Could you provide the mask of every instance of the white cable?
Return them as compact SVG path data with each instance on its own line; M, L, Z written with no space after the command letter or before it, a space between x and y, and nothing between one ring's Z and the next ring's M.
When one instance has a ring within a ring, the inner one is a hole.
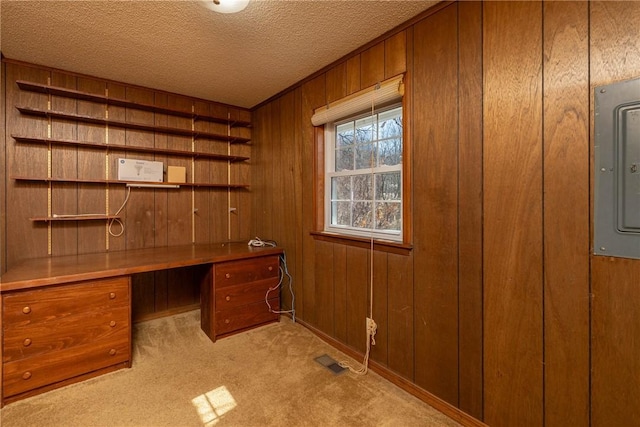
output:
M111 236L115 237L119 237L124 233L125 227L124 222L116 216L120 213L127 203L131 192L131 187L128 187L127 194L124 201L122 205L114 215L116 217L111 219L109 222L108 231ZM52 218L65 218L88 217L100 217L104 214L92 213L86 213L84 214L52 214ZM121 226L121 230L119 234L114 234L111 229L114 222L116 222Z
M280 269L279 281L277 285L269 288L265 295L265 301L268 307L270 312L277 314L292 314L292 320L295 324L295 295L293 291L293 285L292 287L293 280L291 276L288 271L286 260L286 254L283 252L279 259L281 260L283 266L279 267ZM291 310L287 310L279 311L273 310L269 302L268 298L270 293L279 289L283 281L285 274L288 278L289 282L289 289L292 297L291 306L292 306Z
M275 247L277 242L269 240L264 241L262 240L258 237L256 237L256 238L249 241L247 245L257 247L263 247L268 246Z
M127 203L129 199L131 191L131 187L128 187L127 195L121 206L114 215L116 216L109 221L108 230L109 234L114 237L118 237L122 235L125 230L125 226L124 222L117 217L118 214L123 210ZM121 229L120 233L117 234L113 233L112 228L114 222L116 222L120 225Z

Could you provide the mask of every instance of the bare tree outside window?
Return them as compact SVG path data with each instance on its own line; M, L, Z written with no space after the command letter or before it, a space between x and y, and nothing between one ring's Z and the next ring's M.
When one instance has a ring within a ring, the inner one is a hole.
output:
M368 116L358 118L335 125L335 138L330 148L333 161L327 173L328 195L328 224L332 231L341 231L348 234L379 233L377 237L390 238L396 240L401 239L402 221L402 159L403 137L402 108L397 106Z

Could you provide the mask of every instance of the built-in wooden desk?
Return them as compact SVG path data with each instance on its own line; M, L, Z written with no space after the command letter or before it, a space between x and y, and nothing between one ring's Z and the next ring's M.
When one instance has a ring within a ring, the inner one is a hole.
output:
M222 243L216 244L142 249L127 251L36 259L27 260L12 268L0 277L0 295L2 299L2 404L118 369L131 366L131 274L206 264L207 272L200 283L201 328L214 341L220 337L279 320L279 292L267 293L278 285L280 247L251 247L244 243ZM264 301L267 294L271 308Z

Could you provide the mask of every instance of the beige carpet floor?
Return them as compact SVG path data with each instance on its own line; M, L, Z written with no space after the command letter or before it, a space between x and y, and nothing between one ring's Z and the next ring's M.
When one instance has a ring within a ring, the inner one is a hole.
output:
M133 367L10 404L0 411L1 427L44 426L345 426L459 426L455 422L372 372L363 377L347 372L336 375L315 361L315 357L326 354L339 361L346 357L301 326L284 317L280 322L222 339L213 344L199 328L199 310L142 323L134 326Z

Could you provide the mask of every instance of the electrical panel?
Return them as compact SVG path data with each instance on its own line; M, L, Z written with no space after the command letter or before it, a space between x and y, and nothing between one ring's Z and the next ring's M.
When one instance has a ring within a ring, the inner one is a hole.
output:
M640 78L595 88L595 157L594 182L594 254L604 255L640 259Z

